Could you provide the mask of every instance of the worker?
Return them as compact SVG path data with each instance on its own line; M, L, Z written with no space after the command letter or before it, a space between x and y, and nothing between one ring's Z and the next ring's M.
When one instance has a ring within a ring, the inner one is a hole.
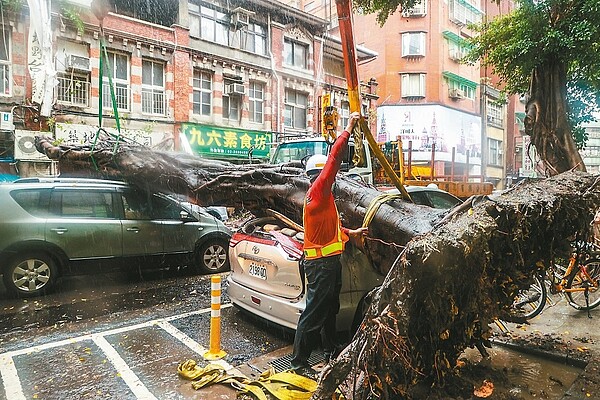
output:
M297 373L314 378L318 374L309 366L308 359L312 351L319 343L318 335L321 335L321 344L327 360L337 354L339 344L335 342L336 324L336 316L339 310L339 295L341 287L341 268L340 257L348 240L357 245L361 244L363 236L368 233L367 228L349 229L341 227L340 217L334 201L332 190L336 175L340 168L352 129L360 117L360 113L352 113L346 128L333 145L328 157L323 155L315 155L308 159L306 165L306 173L311 183L305 198L303 214L304 230L304 256L301 262L307 280L306 305L299 319L295 336L291 366Z

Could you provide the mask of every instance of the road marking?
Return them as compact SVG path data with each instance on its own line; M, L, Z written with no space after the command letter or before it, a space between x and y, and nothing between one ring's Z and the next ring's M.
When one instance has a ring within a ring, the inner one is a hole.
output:
M191 338L186 334L175 327L167 321L162 321L157 324L167 332L176 338L192 350L198 354L203 357L208 350L197 342ZM225 369L229 373L236 375L243 375L239 370L228 363L221 359L212 361L209 363L219 365Z
M94 343L102 350L113 365L117 371L118 375L127 385L138 399L145 400L158 400L146 387L140 380L136 374L131 370L125 361L118 353L108 342L102 335L94 335L93 338Z
M207 350L169 322L190 316L209 313L212 308L206 308L198 310L128 326L91 334L87 334L71 338L7 352L0 354L0 373L8 400L26 400L13 358L19 356L90 340L97 344L106 355L117 370L125 382L131 389L138 399L146 400L157 399L148 390L111 345L106 341L105 336L117 334L157 325L198 354L202 354ZM237 369L223 360L218 360L217 364L221 365L226 371L239 372ZM227 303L221 308L229 308L233 304Z
M26 400L21 388L21 384L14 361L11 357L4 355L0 355L0 373L2 377L3 382L7 399L16 400Z

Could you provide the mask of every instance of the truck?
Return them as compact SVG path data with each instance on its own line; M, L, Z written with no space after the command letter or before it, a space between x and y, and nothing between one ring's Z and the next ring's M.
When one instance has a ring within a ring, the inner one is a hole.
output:
M286 163L296 161L305 161L311 156L317 154L328 155L331 146L322 135L285 140L277 144L273 152L269 163L274 164ZM367 141L363 140L361 163L355 166L352 161L355 153L355 145L352 138L349 142L346 157L342 164L342 170L353 177L359 178L368 184L373 184L373 169L370 149Z

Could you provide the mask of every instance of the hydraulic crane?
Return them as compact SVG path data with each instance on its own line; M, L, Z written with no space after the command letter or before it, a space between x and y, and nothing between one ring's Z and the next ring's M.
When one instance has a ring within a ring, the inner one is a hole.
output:
M352 27L352 13L350 0L336 0L336 3L345 69L345 76L347 81L350 112L361 112L361 103L355 42ZM394 185L400 192L403 198L407 200L412 201L403 184L402 174L399 178L379 147L369 128L365 119L361 117L358 129L355 128L353 133L356 143L362 144L363 135L367 141L372 152L378 160L386 173ZM358 150L355 155L362 154Z

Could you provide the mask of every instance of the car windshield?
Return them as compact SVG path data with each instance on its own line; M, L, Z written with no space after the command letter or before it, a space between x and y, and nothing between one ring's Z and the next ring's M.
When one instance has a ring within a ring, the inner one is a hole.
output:
M302 160L303 158L317 154L327 154L327 143L323 141L300 141L302 142L287 143L283 143L278 146L273 156L272 163L276 164Z

